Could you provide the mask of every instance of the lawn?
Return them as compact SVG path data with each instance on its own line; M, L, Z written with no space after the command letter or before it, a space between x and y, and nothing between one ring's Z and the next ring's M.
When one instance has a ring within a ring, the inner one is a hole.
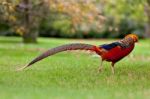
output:
M0 95L0 99L61 99L149 99L150 95L150 40L140 40L131 54L116 64L115 68L116 70L115 75L112 75L110 67L110 63L104 62L105 70L99 74L97 70L100 63L100 59L98 57L94 57L89 53L81 51L64 52L55 55L35 64L31 67L23 71L18 72L14 71L19 67L21 67L38 55L49 48L51 48L63 44L74 42L82 42L92 44L96 44L96 45L104 43L112 42L114 40L80 40L68 39L40 38L38 44L27 44L27 45L20 43L21 38L9 37L11 38L4 37L0 37Z

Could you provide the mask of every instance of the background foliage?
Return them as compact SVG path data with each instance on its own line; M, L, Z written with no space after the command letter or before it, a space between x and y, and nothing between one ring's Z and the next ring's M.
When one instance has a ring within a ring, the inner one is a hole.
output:
M59 37L80 38L84 38L117 37L122 37L129 33L135 33L142 37L149 37L150 31L149 33L150 21L150 5L149 0L112 0L68 0L70 1L62 0L40 0L42 1L36 0L0 0L0 35L19 35L23 36L24 42L29 42L34 39L35 43L38 35L48 37Z

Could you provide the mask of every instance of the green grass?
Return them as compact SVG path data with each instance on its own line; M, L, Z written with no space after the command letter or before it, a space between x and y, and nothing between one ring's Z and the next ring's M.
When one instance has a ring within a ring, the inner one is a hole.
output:
M100 63L100 59L96 57L91 57L93 56L82 51L65 52L57 54L44 60L33 65L32 67L20 72L15 72L16 68L21 67L32 59L39 54L49 48L68 43L73 42L83 42L93 44L100 44L108 42L112 42L112 40L77 40L63 39L45 38L47 39L41 38L39 40L39 44L29 44L25 45L20 42L22 38L13 38L15 37L8 38L4 37L0 37L0 99L61 99L149 99L150 95L150 40L141 40L136 46L133 52L127 57L122 60L116 64L115 68L116 70L115 75L112 75L110 67L110 63L105 62L104 65L105 70L101 73L97 73L97 70Z

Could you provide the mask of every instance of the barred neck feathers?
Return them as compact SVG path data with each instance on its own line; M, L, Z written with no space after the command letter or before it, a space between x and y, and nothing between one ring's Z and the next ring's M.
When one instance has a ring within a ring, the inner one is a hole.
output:
M128 37L126 38L125 38L119 41L119 42L121 45L122 46L124 47L122 48L127 48L134 44L135 43L133 39L134 38Z

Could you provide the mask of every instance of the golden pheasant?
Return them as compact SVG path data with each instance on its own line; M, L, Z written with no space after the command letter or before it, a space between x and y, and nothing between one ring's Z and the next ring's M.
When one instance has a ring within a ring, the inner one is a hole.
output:
M108 44L99 45L99 46L89 44L79 43L75 43L63 45L50 49L45 52L34 59L32 61L22 68L18 69L21 70L32 65L33 64L47 57L55 54L61 52L69 50L89 50L94 52L100 56L101 56L102 61L101 62L100 66L99 67L99 71L103 70L102 69L102 62L105 61L111 62L111 67L113 75L114 73L114 64L129 54L134 48L135 44L138 40L138 37L134 34L130 34L126 36L121 40Z

